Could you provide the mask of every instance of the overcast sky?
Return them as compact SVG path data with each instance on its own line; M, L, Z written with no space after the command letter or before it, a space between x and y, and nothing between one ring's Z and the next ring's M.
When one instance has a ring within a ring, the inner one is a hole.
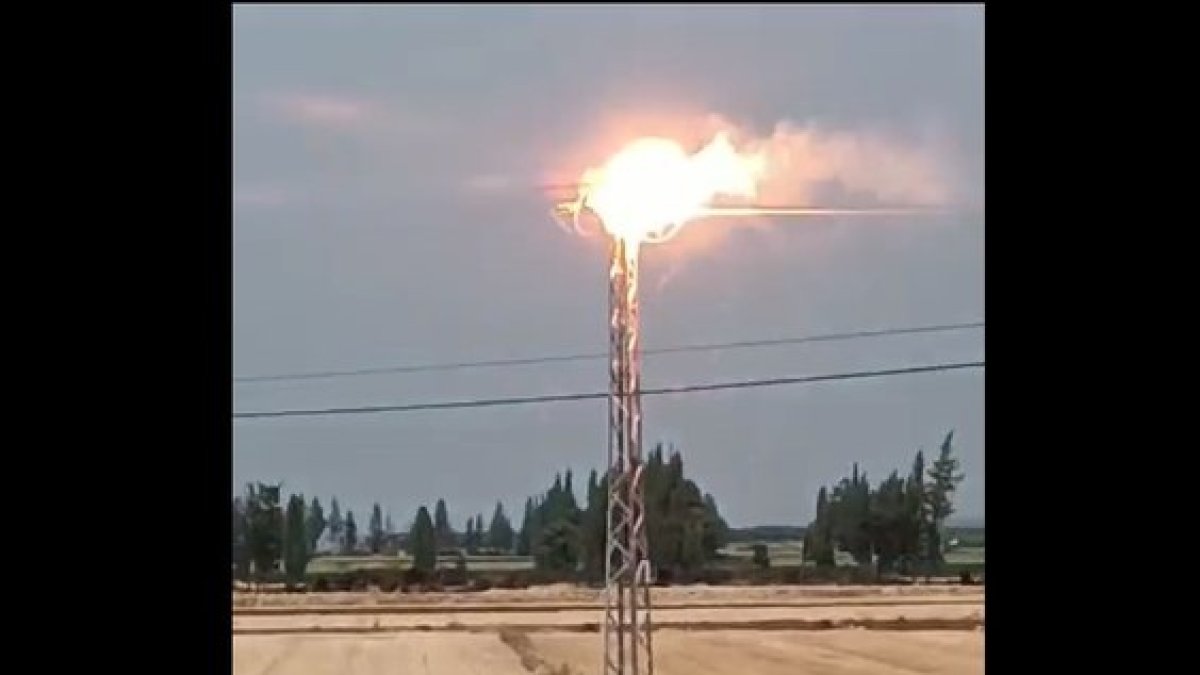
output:
M981 7L517 6L345 7L238 5L234 8L233 75L234 376L245 376L606 351L606 261L603 241L566 234L550 218L551 200L538 183L573 178L637 134L666 133L713 114L768 137L778 125L887 140L935 156L959 203L977 207L983 200L983 11ZM964 208L948 218L694 224L676 240L643 252L643 335L646 348L983 320L984 224L978 208ZM931 455L950 428L967 477L958 499L961 516L983 517L984 371L964 371L645 399L645 443L670 442L683 449L687 473L716 497L730 524L805 524L811 517L818 486L837 480L857 460L875 482L895 468L905 474L918 448ZM518 518L526 496L545 489L558 469L574 468L578 490L605 458L606 410L603 400L537 406L333 417L234 420L234 487L253 480L284 481L286 490L339 500L361 517L378 500L405 527L419 506L445 496L456 528L477 511L489 516L497 498ZM333 407L604 390L607 374L603 360L510 368L234 385L235 410ZM829 373L984 358L984 331L978 330L646 358L644 386Z

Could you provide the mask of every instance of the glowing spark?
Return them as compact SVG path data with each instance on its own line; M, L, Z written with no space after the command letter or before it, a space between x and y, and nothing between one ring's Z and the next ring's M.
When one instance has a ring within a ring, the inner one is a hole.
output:
M595 234L580 226L580 214L587 209L597 217L605 232L622 243L626 256L635 257L642 243L661 243L675 237L689 221L713 217L791 216L809 217L930 215L941 211L937 208L910 206L900 207L849 208L779 205L717 205L713 203L717 197L754 198L767 169L763 155L738 154L725 133L719 133L703 148L690 156L678 142L662 138L642 138L629 143L600 168L587 169L578 184L551 187L577 189L573 199L555 204L556 221L567 231L584 236Z
M710 143L693 155L688 155L678 142L660 138L644 138L632 142L610 159L603 167L590 169L584 173L577 198L573 203L560 204L558 208L562 215L570 214L578 231L578 215L585 207L595 213L608 233L624 242L630 255L635 254L640 244L664 241L675 235L685 223L704 215L712 200L718 196L753 197L765 168L762 156L744 156L737 153L725 134L717 134Z

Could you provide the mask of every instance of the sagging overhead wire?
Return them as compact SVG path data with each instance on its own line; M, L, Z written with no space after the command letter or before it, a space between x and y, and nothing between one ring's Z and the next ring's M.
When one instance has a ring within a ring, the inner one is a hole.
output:
M604 399L609 396L609 392L587 392L520 397L497 398L371 406L313 409L299 409L234 412L233 419L328 416L333 415L394 413L523 405ZM946 363L899 368L808 376L745 380L642 389L640 395L651 396L815 383L819 382L883 377L912 374L983 368L986 362L981 361Z
M373 375L447 371L480 368L513 367L552 363L600 360L610 358L605 351L564 355L419 364L268 375L234 377L233 381L238 384L323 379ZM643 350L643 355L718 351L871 338L889 336L960 331L984 327L984 321L928 325L911 327L843 332L767 339L681 345Z

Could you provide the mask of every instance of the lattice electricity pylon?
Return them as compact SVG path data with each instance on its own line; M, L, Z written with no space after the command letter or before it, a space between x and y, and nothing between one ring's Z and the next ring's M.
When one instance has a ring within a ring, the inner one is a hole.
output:
M651 570L645 519L644 500L640 387L640 350L638 292L638 248L614 236L609 280L610 322L609 329L610 363L608 462L608 489L604 639L604 675L651 675L653 671L650 594Z

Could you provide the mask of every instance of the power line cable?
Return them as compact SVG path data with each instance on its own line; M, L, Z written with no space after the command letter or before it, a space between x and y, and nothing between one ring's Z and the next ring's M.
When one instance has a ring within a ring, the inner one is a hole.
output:
M234 383L244 383L322 379L392 373L407 373L445 371L478 368L512 367L550 363L608 359L608 353L593 352L566 355L424 364L333 371L234 377ZM876 330L871 330L769 339L685 345L643 350L644 355L714 351L846 340L899 335L956 331L984 327L984 321Z
M601 399L608 398L608 392L592 392L533 396L416 403L407 404L337 408L234 412L233 417L237 419L387 413L523 405ZM891 369L839 373L822 375L734 381L642 389L642 396L663 395L811 383L819 382L882 377L909 374L927 373L985 367L984 361L934 364Z

